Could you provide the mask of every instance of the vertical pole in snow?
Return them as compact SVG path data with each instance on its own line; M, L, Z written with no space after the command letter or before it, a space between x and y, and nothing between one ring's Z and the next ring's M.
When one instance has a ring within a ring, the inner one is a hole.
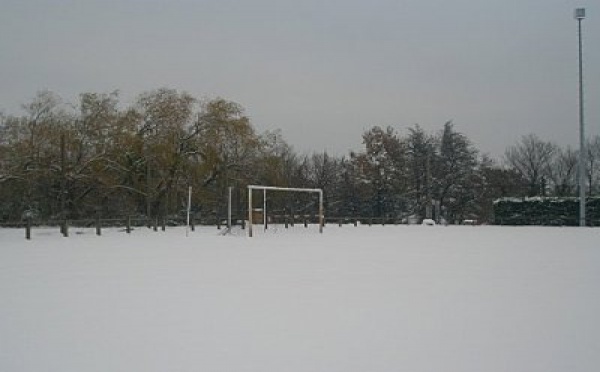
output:
M252 233L253 221L252 217L253 217L252 197L253 190L249 186L248 191L248 222L249 220L248 229L248 236L252 238Z
M26 225L26 238L27 240L31 240L31 227L32 223L31 218L30 216L27 216Z
M61 188L60 192L61 214L62 219L61 226L61 232L64 237L68 237L68 227L66 205L66 192L67 194L66 185L66 160L65 135L61 134L60 140L61 162Z
M232 189L231 185L228 189L228 229L230 230L232 226Z
M321 191L319 191L319 232L321 233L323 232L324 218L323 198L323 192Z
M190 218L191 206L191 202L192 188L193 187L189 186L188 191L188 201L187 212L186 231L186 237L189 236Z
M266 189L263 189L263 216L264 230L267 230L267 208L266 193Z
M96 222L95 220L96 228L96 235L99 236L101 235L101 229L100 214L100 210L101 209L97 208L96 213Z
M583 56L582 33L581 22L585 16L585 9L580 8L576 10L575 16L578 22L578 42L579 46L578 50L579 70L579 123L580 145L580 152L578 168L579 172L579 224L582 228L586 226L586 187L585 183L586 175L586 157L584 125L584 98L583 75Z
M425 219L432 219L432 207L431 184L432 180L431 169L431 156L429 152L427 153L426 164L426 204Z

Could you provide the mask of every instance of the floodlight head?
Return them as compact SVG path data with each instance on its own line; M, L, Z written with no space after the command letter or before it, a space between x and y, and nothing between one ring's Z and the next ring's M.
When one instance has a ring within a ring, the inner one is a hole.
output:
M580 20L581 20L585 18L585 8L576 8L575 11L574 15L575 19Z

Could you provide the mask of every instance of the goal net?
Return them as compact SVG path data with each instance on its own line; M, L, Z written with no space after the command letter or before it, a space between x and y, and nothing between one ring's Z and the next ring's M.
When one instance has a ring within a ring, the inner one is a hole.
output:
M323 233L324 219L323 196L323 189L299 188L277 187L272 186L248 185L248 236L253 237L253 222L262 222L266 229L267 223L267 192L270 191L290 192L307 193L317 193L319 198L318 218L319 224L319 232ZM263 204L262 208L255 209L253 206L253 202L252 197L255 190L263 192ZM261 211L263 221L253 221L254 214L257 210Z

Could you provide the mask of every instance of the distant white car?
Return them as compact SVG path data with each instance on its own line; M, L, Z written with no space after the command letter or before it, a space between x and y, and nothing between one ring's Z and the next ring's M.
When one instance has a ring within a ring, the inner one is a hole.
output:
M436 224L436 222L432 219L425 219L422 221L422 225L433 226L437 225Z

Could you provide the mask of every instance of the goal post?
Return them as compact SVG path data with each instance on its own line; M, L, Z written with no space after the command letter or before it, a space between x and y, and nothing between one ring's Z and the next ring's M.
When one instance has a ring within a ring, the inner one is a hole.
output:
M279 187L271 186L252 185L248 185L248 236L252 238L253 218L253 212L254 210L252 200L252 195L254 190L263 190L263 214L264 222L266 223L267 214L266 205L266 195L267 191L283 191L294 192L317 193L319 196L319 232L323 233L324 219L323 194L322 189L300 188Z

